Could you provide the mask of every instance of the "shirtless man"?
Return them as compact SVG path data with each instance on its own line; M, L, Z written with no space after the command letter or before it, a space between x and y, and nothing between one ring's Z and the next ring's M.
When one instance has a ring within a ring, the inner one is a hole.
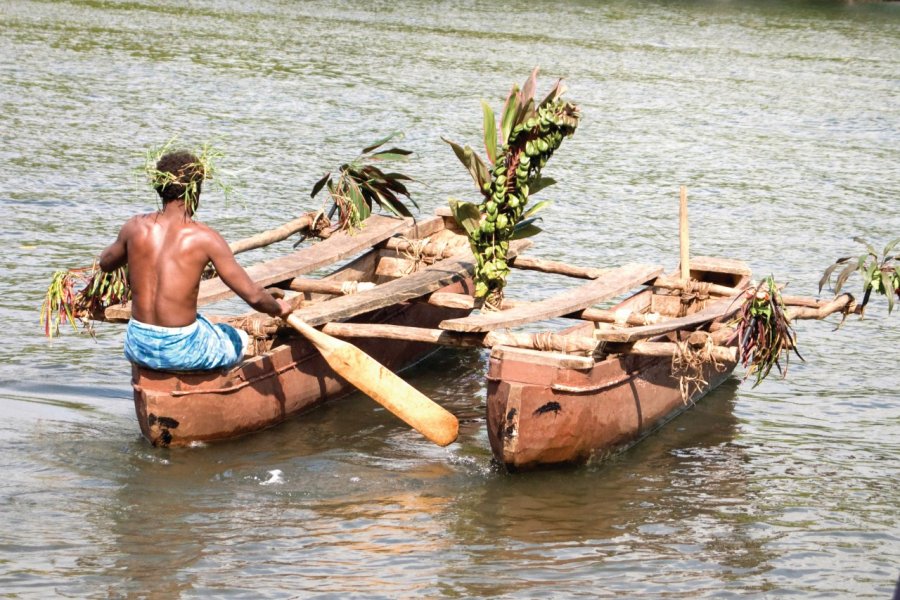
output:
M213 324L197 313L197 300L202 272L208 263L212 263L223 282L254 309L272 316L286 317L292 311L289 304L272 296L252 280L235 259L228 245L219 233L192 218L198 202L204 175L196 157L187 152L174 152L161 157L156 167L159 172L172 174L175 180L156 186L162 200L162 209L154 213L134 216L123 225L116 240L103 251L100 258L100 269L108 272L127 264L132 295L132 316L126 333L125 355L133 362L159 370L198 370L230 367L240 361L247 347L247 334L225 324Z

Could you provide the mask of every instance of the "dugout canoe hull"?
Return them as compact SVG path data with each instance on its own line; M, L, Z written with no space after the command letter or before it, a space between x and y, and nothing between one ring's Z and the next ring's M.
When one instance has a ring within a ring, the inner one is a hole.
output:
M249 360L228 371L174 374L132 366L135 409L142 434L155 446L184 446L196 443L230 439L266 429L313 408L328 400L356 391L334 372L310 343L297 337L267 353ZM406 303L364 315L360 321L432 328L442 320L467 314L465 310L436 307L423 303ZM394 372L402 370L435 351L436 347L430 344L380 340L362 340L354 344ZM467 293L471 288L466 282L449 285L441 291Z
M516 471L593 462L627 448L687 409L730 376L736 362L702 363L702 379L706 384L691 386L687 399L683 398L678 377L672 375L672 358L624 354L595 358L502 347L492 348L487 375L487 426L493 457L510 471ZM708 258L703 269L691 262L692 277L741 289L749 283L750 272L742 262ZM633 312L650 305L671 292L651 288L633 295L612 309ZM693 331L707 326L651 337L648 341L672 341L685 338ZM573 335L592 335L595 324L583 322L562 332Z
M328 401L356 390L333 371L315 348L304 338L289 328L281 328L269 351L244 361L232 369L202 372L163 372L132 365L132 383L136 413L141 432L154 446L173 447L230 439L266 429ZM325 281L372 281L379 286L356 294L335 297L309 296L312 303L295 313L313 326L335 321L375 323L420 327L434 327L445 319L465 316L471 309L436 306L420 300L422 296L435 291L471 295L473 288L470 275L474 264L462 254L407 272L410 261L383 247L375 247L333 274L321 279ZM399 371L422 359L438 348L428 343L388 340L355 340L354 344L392 371ZM400 232L404 239L412 239L414 234L440 241L442 247L469 248L465 238L449 228L447 219L438 218L414 224L414 229ZM305 255L298 255L296 261L273 260L269 266L255 270L274 281L283 278L278 273L296 274L293 264L301 264ZM336 235L312 248L312 267L316 267L330 246L351 243Z

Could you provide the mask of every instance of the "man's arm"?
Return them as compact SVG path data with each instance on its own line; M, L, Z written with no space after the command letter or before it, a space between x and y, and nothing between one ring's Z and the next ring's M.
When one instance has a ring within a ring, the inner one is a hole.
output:
M99 261L99 265L102 271L106 272L110 272L127 264L127 247L125 241L125 231L128 224L127 222L120 230L116 240L102 251Z
M274 316L287 317L292 311L291 306L283 300L275 298L250 278L246 271L235 260L234 255L225 241L218 233L210 229L209 246L209 257L222 281L233 291L255 310Z

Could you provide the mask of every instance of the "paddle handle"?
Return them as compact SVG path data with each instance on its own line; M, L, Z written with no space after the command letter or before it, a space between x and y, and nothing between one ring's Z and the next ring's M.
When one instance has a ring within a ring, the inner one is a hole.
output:
M313 344L336 373L436 444L444 447L458 438L458 420L454 415L411 386L401 378L355 346L327 335L306 323L293 313L286 321Z

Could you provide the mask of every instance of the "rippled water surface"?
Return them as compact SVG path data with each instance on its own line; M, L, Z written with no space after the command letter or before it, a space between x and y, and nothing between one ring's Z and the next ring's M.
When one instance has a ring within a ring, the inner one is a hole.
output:
M102 325L96 340L69 334L50 344L40 336L37 310L52 270L87 263L131 213L154 208L156 199L132 175L144 150L178 134L188 142L212 140L225 151L239 197L205 194L201 217L235 241L318 206L307 195L316 178L386 132L402 130L416 155L405 169L423 182L414 189L426 215L453 196L472 198L471 184L440 136L479 146L482 97L498 108L509 85L541 64L541 92L562 76L584 112L583 124L545 169L558 182L533 254L594 267L650 260L673 268L677 259L677 189L690 188L693 253L746 258L758 276L773 273L797 294L815 294L819 275L835 258L860 251L855 234L882 245L900 231L900 4L808 2L283 2L85 2L0 2L0 201L2 253L0 322L6 338L0 350L0 594L11 596L482 597L889 597L900 572L900 441L900 326L882 302L835 334L834 323L802 323L797 327L806 363L792 363L790 377L753 388L736 377L644 443L600 466L515 476L492 469L483 418L485 357L480 351L443 351L409 372L410 381L462 418L460 441L443 450L428 443L362 396L350 396L261 435L188 451L154 450L138 435L120 326ZM572 282L515 272L511 293L523 298L547 295ZM247 264L285 250L274 246L240 257Z

